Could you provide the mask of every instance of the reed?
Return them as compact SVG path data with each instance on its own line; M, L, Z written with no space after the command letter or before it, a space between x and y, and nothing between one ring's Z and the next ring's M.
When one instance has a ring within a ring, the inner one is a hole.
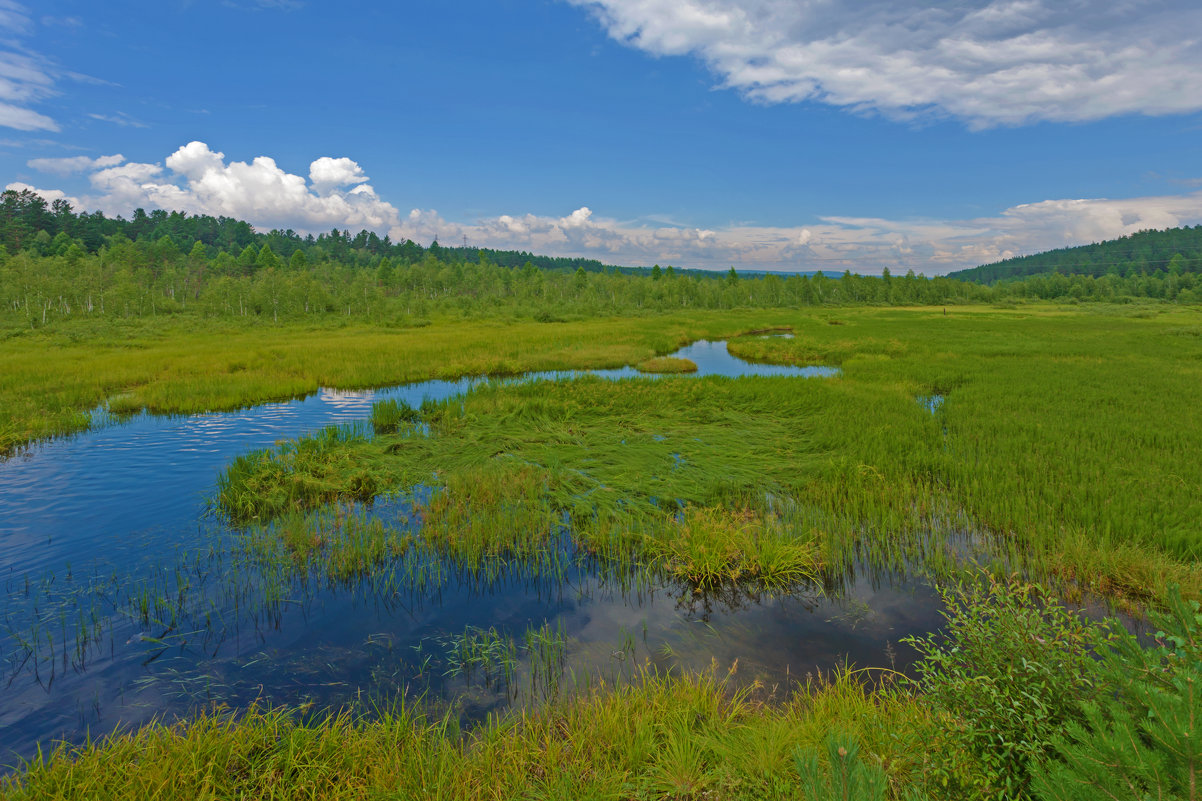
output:
M328 434L253 458L240 502L252 515L429 483L440 486L430 532L452 544L475 538L482 549L530 551L557 533L557 516L567 513L582 544L592 552L680 566L680 560L654 551L642 528L656 525L654 513L686 508L740 508L715 499L739 496L757 505L772 497L793 509L789 535L813 546L815 563L833 567L855 554L900 565L916 559L946 576L975 560L1023 570L1076 592L1093 591L1133 602L1161 597L1169 583L1180 583L1192 598L1202 589L1195 519L1202 517L1202 469L1191 454L1202 450L1202 414L1184 400L1198 377L1198 342L1171 335L1186 312L1118 320L1080 313L963 311L947 316L919 311L842 310L838 327L816 316L793 321L793 339L752 336L730 340L732 353L785 364L826 363L843 367L838 379L590 380L481 384L460 398L422 408L420 429L320 446ZM958 530L976 532L967 551L941 547ZM522 487L494 486L498 474L525 470ZM712 574L723 571L716 550L706 549ZM586 534L593 519L605 521L606 533ZM1114 442L1126 442L1120 464ZM942 396L937 406L915 400Z
M0 779L0 792L13 801L37 798L85 799L300 798L353 799L378 796L445 799L601 797L658 797L690 791L737 799L799 797L802 779L794 764L794 753L814 753L826 765L826 732L834 726L858 739L861 758L881 767L894 788L913 783L919 775L921 746L906 735L929 716L920 703L900 695L873 695L849 673L802 686L778 703L766 703L752 691L732 692L713 673L690 677L646 677L620 687L598 686L539 709L497 718L463 736L451 717L433 717L400 702L364 718L351 712L313 716L295 710L252 708L237 716L218 710L175 725L158 725L36 757L14 776Z
M1136 607L1164 600L1172 583L1193 599L1202 595L1198 525L1202 504L1202 408L1191 401L1202 375L1202 338L1179 332L1198 328L1198 311L1165 306L1121 315L1050 307L838 310L685 315L632 322L580 321L550 326L467 323L403 332L324 328L285 344L269 331L241 357L219 344L226 372L214 377L194 338L179 346L183 364L104 389L116 410L224 407L332 376L333 383L637 363L694 338L787 324L794 338L733 337L730 352L766 363L839 365L837 378L563 380L481 383L461 397L412 409L384 405L363 425L337 427L239 459L220 477L214 502L230 519L250 522L245 550L264 569L255 597L269 608L294 581L388 581L388 592L417 591L466 573L483 582L515 562L545 576L561 575L573 558L628 581L651 575L674 578L685 597L835 582L853 559L951 578L985 565L994 575L1018 572L1077 598L1096 591ZM487 630L464 635L461 665L483 665L509 687L538 672L529 692L553 701L491 723L461 740L451 722L408 709L363 720L349 714L311 722L278 710L251 710L237 722L216 714L37 759L3 789L14 797L244 795L363 797L404 788L414 796L475 797L514 795L790 797L798 794L793 746L822 758L826 731L838 724L889 778L894 798L905 784L920 783L931 749L956 749L953 740L917 742L915 732L949 731L956 721L935 718L921 700L886 689L871 692L846 676L767 703L753 692L733 693L712 677L654 677L629 673L564 677L567 639ZM71 630L98 631L85 609L38 607L31 630L13 628L23 647L61 661ZM166 627L186 619L196 588L177 577L121 596L136 619ZM396 492L422 496L411 528L370 519L338 506ZM57 399L59 411L77 413L96 386L82 384ZM97 376L113 376L133 362L101 353ZM149 365L172 351L173 342L146 341ZM0 399L22 393L0 376ZM108 767L137 763L147 774Z

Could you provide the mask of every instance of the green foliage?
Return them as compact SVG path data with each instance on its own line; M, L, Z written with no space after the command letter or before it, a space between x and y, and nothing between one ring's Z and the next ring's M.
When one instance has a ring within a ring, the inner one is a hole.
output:
M1171 275L1202 271L1202 225L1158 230L1146 230L1116 239L1088 245L1057 249L1037 254L1009 259L954 273L953 277L965 280L991 282L1043 274L1049 278L1056 272L1061 279L1073 275L1097 277L1110 276L1137 276L1141 274L1167 273Z
M803 752L799 749L795 751L794 760L807 801L885 801L887 782L884 771L877 766L869 764L859 758L859 745L855 739L844 734L831 733L826 739L827 769L823 770L821 762L816 754Z
M804 797L790 754L820 749L832 728L844 732L873 756L873 778L883 770L892 785L911 782L913 769L889 731L912 729L927 717L921 705L905 698L875 699L852 678L842 675L829 684L801 686L780 703L759 703L708 674L696 677L643 676L620 688L606 687L564 698L537 712L492 718L465 737L457 732L454 717L431 717L403 702L365 718L346 713L316 716L283 709L251 708L237 718L218 709L173 726L155 725L77 747L65 745L0 779L0 796L13 801L49 798L107 801L226 799L478 799L654 799L719 798L734 801L794 801ZM463 659L504 665L507 646L471 631L475 639L462 652ZM862 801L861 797L818 796L836 801ZM551 658L562 646L550 645Z
M933 709L944 714L951 728L949 735L973 757L969 764L932 755L931 777L954 797L1029 799L1030 772L1052 753L1054 739L1065 726L1081 718L1080 703L1097 698L1103 689L1094 665L1093 652L1102 643L1102 633L1077 613L1042 595L1037 587L1014 580L998 581L984 575L979 581L943 590L947 622L942 635L906 639L922 656L916 667L924 697Z
M1036 770L1034 785L1037 797L1051 801L1137 800L1194 801L1202 797L1202 655L1202 612L1197 601L1186 602L1175 589L1169 596L1168 610L1152 615L1152 624L1160 627L1155 647L1143 648L1134 636L1115 625L1113 636L1096 670L1106 693L1082 705L1083 719L1069 721L1064 732L1053 741L1056 757Z
M414 424L420 421L420 413L403 400L395 399L390 399L373 403L370 421L376 434L395 433L404 424Z

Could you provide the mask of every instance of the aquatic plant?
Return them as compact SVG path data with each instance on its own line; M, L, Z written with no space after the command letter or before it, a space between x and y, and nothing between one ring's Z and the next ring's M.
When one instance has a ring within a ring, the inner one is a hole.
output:
M731 799L793 799L803 792L792 755L822 750L829 729L839 727L858 741L861 758L882 766L892 787L911 782L916 766L907 750L915 745L903 735L928 717L921 704L902 698L875 698L851 676L837 676L828 684L811 683L777 703L766 703L747 692L731 692L711 673L693 677L645 677L619 687L597 686L539 709L497 718L464 735L452 716L431 717L402 700L363 716L352 713L307 714L295 709L253 707L237 715L218 709L170 726L156 725L36 756L16 774L0 778L0 794L13 801L36 798L99 799L250 797L352 799L400 792L412 798L579 797L655 797L672 788L695 787Z
M375 433L395 433L402 424L414 424L420 420L420 413L403 400L395 399L387 399L373 403L370 420Z

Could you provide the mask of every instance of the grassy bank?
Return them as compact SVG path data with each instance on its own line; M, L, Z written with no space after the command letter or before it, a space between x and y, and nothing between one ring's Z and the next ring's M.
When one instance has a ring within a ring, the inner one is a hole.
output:
M1198 798L1196 778L1202 757L1196 742L1197 686L1202 677L1202 611L1171 592L1168 612L1154 614L1158 642L1148 647L1116 624L1094 625L1029 584L984 580L947 590L948 622L944 635L910 640L922 654L916 683L884 670L871 690L862 673L844 670L781 690L757 684L732 692L726 685L737 664L718 680L718 667L692 677L644 673L620 686L595 685L537 708L492 719L463 736L450 716L437 718L403 703L362 716L346 712L249 708L237 716L215 709L170 726L157 724L81 746L62 746L21 766L17 775L0 779L0 792L10 799L374 798L567 799L806 799L810 801L964 800L1071 801L1099 798Z
M868 693L854 678L844 677L828 685L813 684L769 703L759 691L730 694L712 677L651 679L634 686L594 692L539 712L491 722L463 737L444 719L429 719L417 710L399 708L362 720L347 714L317 720L284 711L251 710L237 719L223 714L207 714L185 725L147 728L97 746L58 752L0 788L8 799L208 799L212 798L339 799L503 799L804 798L806 789L796 766L795 754L822 754L824 772L831 772L821 745L833 729L860 745L858 760L878 770L894 788L911 787L921 780L920 731L930 731L934 716L911 697Z

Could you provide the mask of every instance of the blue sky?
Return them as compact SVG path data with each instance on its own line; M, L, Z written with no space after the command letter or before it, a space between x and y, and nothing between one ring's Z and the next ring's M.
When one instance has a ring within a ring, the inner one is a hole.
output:
M1202 10L1185 3L1108 4L1089 0L976 0L960 3L865 2L851 6L813 0L515 0L379 3L302 0L161 0L154 2L0 1L0 178L113 215L158 207L241 217L260 227L314 231L368 228L401 237L594 257L612 263L758 269L916 270L931 275L1012 255L1109 238L1145 228L1202 223Z

